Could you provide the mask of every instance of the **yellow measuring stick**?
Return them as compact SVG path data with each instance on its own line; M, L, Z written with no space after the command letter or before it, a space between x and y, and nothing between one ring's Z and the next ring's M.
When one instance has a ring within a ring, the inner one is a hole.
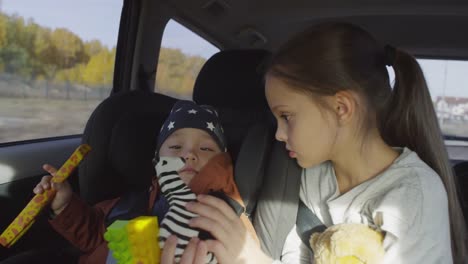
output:
M55 194L55 189L49 189L40 194L36 194L32 199L0 236L0 244L5 247L9 248L21 237L25 234L27 230L31 227L35 220L35 218L46 205L51 201ZM79 146L65 162L52 178L51 181L57 183L62 182L68 178L73 171L91 149L90 145L84 144Z

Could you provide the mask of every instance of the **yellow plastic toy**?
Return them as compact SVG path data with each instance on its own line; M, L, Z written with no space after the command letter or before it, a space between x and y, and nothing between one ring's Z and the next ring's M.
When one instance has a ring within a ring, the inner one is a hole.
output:
M50 189L40 194L36 194L32 199L1 235L0 236L0 244L3 246L8 248L15 244L18 239L22 237L35 221L36 217L41 211L51 200L55 194L55 190ZM79 146L65 162L52 178L51 181L57 183L62 182L68 178L72 172L78 165L91 149L90 145L84 144Z
M363 224L339 224L328 227L323 233L315 233L311 235L310 244L314 252L315 264L376 264L381 262L385 252L383 246L383 240L384 236L382 232L376 231Z
M112 255L119 264L158 264L160 261L160 249L158 243L158 238L159 230L157 217L153 216L141 216L131 220L117 220L108 227L106 233L104 234L104 238L108 243L108 248L112 251Z

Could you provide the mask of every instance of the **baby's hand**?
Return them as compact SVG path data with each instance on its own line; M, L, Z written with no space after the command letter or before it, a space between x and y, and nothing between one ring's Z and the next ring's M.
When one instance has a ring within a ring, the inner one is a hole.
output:
M57 171L56 168L48 164L44 164L43 169L51 175L44 176L41 180L33 190L34 194L40 194L47 190L52 188L56 190L56 194L51 203L50 206L53 211L55 215L57 215L64 210L69 203L71 199L72 195L72 190L70 184L66 181L59 183L52 183L51 180Z

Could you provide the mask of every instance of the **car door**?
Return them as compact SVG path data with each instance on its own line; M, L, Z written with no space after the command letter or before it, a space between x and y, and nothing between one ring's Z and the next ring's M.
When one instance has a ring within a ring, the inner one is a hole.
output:
M32 190L44 174L41 164L48 163L59 168L81 142L81 134L90 115L99 103L109 96L113 88L113 79L117 40L123 1L107 1L103 3L92 1L18 1L2 1L0 15L0 216L0 233L4 230L25 206L33 196ZM41 248L48 244L57 245L64 242L49 226L44 213L27 233L15 245L8 249L0 247L0 260L24 251ZM77 176L73 175L71 181L77 192Z

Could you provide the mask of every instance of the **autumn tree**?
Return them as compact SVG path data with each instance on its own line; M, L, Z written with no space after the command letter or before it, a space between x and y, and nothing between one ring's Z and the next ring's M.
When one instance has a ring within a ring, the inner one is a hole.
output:
M76 35L68 30L63 28L58 28L51 33L50 38L51 44L54 48L56 52L54 58L55 56L55 64L61 68L71 68L78 63L82 63L88 61L89 57L85 52L83 43L81 39Z
M202 66L205 62L204 58L197 56L188 56L178 49L166 48L161 48L157 71L156 84L156 91L175 96L186 98L190 98L192 93L195 81Z
M105 49L107 49L107 48L103 46L101 42L98 40L92 40L85 43L84 44L84 49L85 53L89 56L93 56L99 53Z
M4 48L7 44L7 30L8 24L7 26L8 20L8 19L5 15L1 14L0 15L0 49Z
M38 25L31 19L25 20L21 16L0 14L0 72L6 72L20 76L32 85L35 80L46 80L47 84L51 82L62 85L66 85L68 91L72 84L81 84L93 88L112 87L116 50L108 48L98 40L84 41L74 33L67 29L63 28L52 29ZM158 65L156 83L156 90L170 95L189 98L192 92L195 80L202 66L205 62L204 58L197 56L189 56L178 49L166 48L161 48ZM48 85L46 84L46 94L48 94Z
M93 87L100 87L109 86L112 84L113 74L115 59L115 48L110 51L104 49L96 55L92 56L85 68L83 72L83 82L87 85Z

